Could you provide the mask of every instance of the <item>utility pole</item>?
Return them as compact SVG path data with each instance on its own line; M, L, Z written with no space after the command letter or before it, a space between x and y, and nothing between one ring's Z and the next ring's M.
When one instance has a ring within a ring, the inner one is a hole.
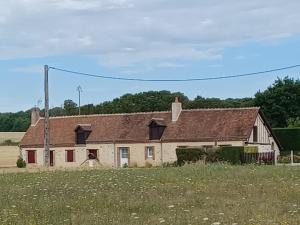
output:
M44 129L44 165L48 167L49 165L50 167L50 135L49 112L49 94L48 77L48 73L49 69L48 65L45 65L44 68L44 86L45 98L45 102Z
M81 95L82 89L80 85L77 87L77 89L79 96L79 110L78 108L79 112L78 112L80 116L81 114Z

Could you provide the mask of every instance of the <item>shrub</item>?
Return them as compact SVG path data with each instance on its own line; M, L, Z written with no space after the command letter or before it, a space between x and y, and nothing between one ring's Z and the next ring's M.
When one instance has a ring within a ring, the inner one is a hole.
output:
M212 148L210 148L206 149L205 154L205 162L208 163L206 162L210 163L214 163L219 161L219 156L220 148L214 147Z
M152 164L150 162L146 161L145 164L146 169L147 168L151 168L152 166Z
M228 162L232 164L241 164L241 157L244 151L244 147L242 146L224 146L220 148L218 156L220 161L224 161Z
M5 140L0 144L2 146L17 146L18 144L18 142L15 142L9 139Z
M176 149L177 161L178 165L181 166L185 164L187 161L188 163L192 162L194 163L202 159L204 159L205 154L205 149L203 148L188 148L184 147L182 148L178 148Z
M20 155L16 163L18 168L25 168L26 167L26 163L24 159L23 161L23 159Z

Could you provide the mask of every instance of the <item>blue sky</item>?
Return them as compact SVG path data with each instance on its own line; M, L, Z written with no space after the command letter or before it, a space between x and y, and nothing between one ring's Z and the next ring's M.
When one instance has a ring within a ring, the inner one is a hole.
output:
M184 1L158 0L149 1L139 0L49 0L44 1L32 0L18 0L0 2L0 112L16 111L28 109L37 104L38 100L43 100L43 64L69 69L97 74L156 79L176 79L228 75L258 71L298 64L300 64L300 2L295 0L286 1L280 0L270 0L266 2L255 0L250 2L233 0L224 1L208 0L188 0ZM264 90L278 77L289 76L300 79L300 68L258 76L225 80L178 83L147 83L109 80L81 77L50 70L50 106L60 106L65 99L77 100L76 86L81 85L83 89L82 104L92 103L97 104L124 94L152 90L182 91L191 99L197 96L226 98L251 97L259 90Z

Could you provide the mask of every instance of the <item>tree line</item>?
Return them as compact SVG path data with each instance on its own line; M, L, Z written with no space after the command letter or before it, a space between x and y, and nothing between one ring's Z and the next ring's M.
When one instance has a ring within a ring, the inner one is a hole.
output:
M170 110L171 104L177 95L183 104L183 109L214 108L227 108L250 107L260 107L272 127L300 127L300 80L286 77L282 79L278 79L269 87L264 91L258 91L253 98L230 98L226 99L212 98L206 98L199 96L192 100L180 92L160 91L151 91L134 94L126 94L111 101L106 101L97 105L91 104L84 105L80 107L82 115L97 114L130 113L137 112L163 111ZM14 113L0 113L0 132L26 131L30 124L30 120L31 110ZM72 100L65 100L63 107L57 107L50 109L50 116L65 116L78 115L78 105ZM43 110L40 114L43 115Z

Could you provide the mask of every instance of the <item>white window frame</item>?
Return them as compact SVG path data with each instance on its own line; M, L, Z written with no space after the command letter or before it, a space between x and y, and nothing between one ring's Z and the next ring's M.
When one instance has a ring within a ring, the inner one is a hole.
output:
M147 151L147 158L152 159L153 159L154 153L154 146L148 146L146 147ZM148 153L152 152L152 154L151 155Z

